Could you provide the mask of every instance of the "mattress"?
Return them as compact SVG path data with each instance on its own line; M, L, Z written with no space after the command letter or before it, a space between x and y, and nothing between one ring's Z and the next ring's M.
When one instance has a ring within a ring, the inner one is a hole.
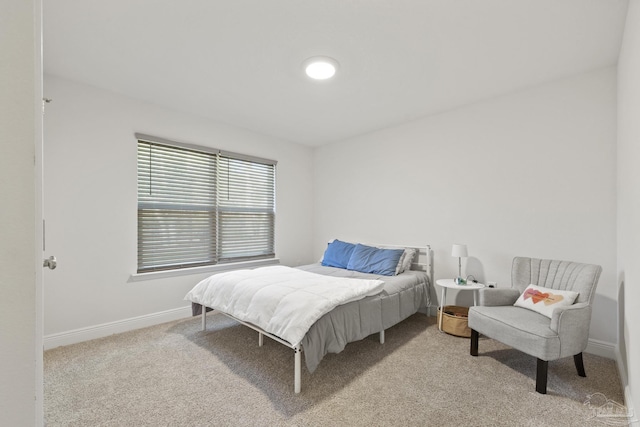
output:
M236 270L212 275L201 281L186 295L185 299L220 311L242 322L252 325L289 343L293 348L299 346L304 336L312 325L325 314L338 306L370 296L379 294L384 288L384 281L380 280L329 276L280 265L274 265L251 269Z
M314 372L323 357L328 353L340 353L348 343L360 340L372 334L378 333L398 323L416 313L419 309L430 305L429 280L426 272L408 270L396 276L385 276L323 266L318 263L296 267L303 270L323 275L345 277L383 280L385 284L382 293L336 307L313 324L303 339L302 344L306 365L309 372Z

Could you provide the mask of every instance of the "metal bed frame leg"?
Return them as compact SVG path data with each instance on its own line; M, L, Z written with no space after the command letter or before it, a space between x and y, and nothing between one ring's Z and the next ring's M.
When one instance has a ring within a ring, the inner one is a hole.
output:
M263 334L259 332L259 336L258 343L259 347L262 347L263 345L263 339L264 335Z
M379 336L380 344L384 344L385 342L385 332L383 329L381 332L380 330Z
M202 322L202 331L205 331L206 329L206 307L204 306L202 306L201 320Z
M299 345L294 348L295 355L294 372L294 393L299 394L301 390L301 353L302 349Z

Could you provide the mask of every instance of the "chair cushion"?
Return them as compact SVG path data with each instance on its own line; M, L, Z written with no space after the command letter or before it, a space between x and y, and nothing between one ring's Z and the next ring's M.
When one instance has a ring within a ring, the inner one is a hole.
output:
M560 357L560 340L558 334L549 328L551 319L533 311L515 306L473 306L469 308L468 323L470 328L486 336L497 340L518 350L534 356L543 360L554 360Z

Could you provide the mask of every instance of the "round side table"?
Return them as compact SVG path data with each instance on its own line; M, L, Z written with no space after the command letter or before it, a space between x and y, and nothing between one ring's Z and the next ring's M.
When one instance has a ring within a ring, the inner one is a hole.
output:
M477 305L477 290L481 289L485 287L485 285L481 283L456 284L454 279L440 279L436 281L436 285L442 287L442 294L440 304L440 314L438 320L438 327L441 332L442 330L442 321L443 317L444 307L446 300L447 289L455 289L461 291L473 291L474 305Z

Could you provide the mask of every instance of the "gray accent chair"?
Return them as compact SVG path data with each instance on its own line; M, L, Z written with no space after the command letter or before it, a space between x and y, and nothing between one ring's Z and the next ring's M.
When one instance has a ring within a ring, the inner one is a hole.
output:
M484 335L537 358L536 391L546 395L548 362L573 355L578 375L585 377L582 353L587 346L594 293L602 270L601 266L574 262L515 257L512 266L512 288L486 288L479 291L478 306L469 307L468 324L471 330L471 341L470 354L477 357L479 333ZM558 290L568 290L580 293L573 305L555 309L551 319L526 308L517 307L513 305L520 295L530 284Z

